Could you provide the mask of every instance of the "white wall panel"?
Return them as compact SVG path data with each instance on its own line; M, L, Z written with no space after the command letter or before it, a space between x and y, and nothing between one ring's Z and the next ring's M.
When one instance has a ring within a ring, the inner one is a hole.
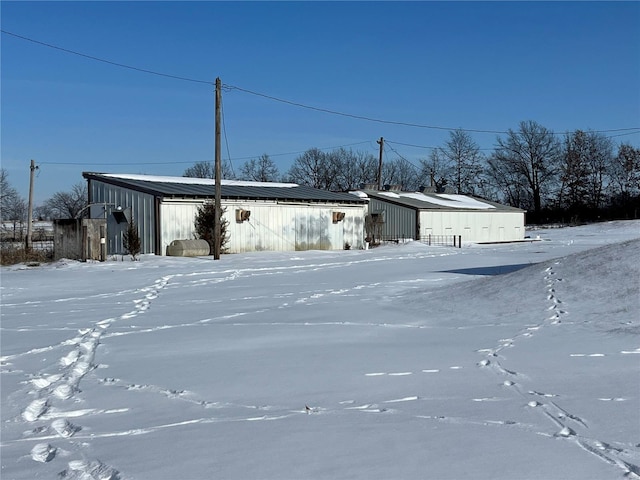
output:
M455 212L449 211L421 211L420 219L421 236L425 237L429 235L461 235L464 242L486 242L515 241L524 239L524 212L507 212L485 211L480 212L470 211Z
M363 248L364 236L364 219L367 205L297 204L280 204L275 202L253 201L236 202L223 200L222 207L226 209L225 218L228 222L227 230L229 237L227 248L228 253L238 253L252 251L287 251L317 249L343 249L346 242L354 249ZM166 247L174 240L193 239L195 234L194 221L197 209L203 203L194 201L166 200L160 206L161 228L161 255L166 254ZM236 209L241 209L251 212L248 221L236 222ZM333 224L333 211L345 212L344 220Z

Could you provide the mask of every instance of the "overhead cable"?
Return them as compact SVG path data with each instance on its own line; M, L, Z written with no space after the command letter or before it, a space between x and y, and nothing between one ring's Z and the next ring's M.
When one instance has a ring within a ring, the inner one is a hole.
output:
M187 164L192 164L202 162L213 162L212 158L207 160L193 161L177 161L155 162L129 162L115 163L110 161L100 162L51 162L47 161L39 162L40 164L59 165L76 165L80 166L84 165L93 166L102 165L119 166L158 165ZM370 143L369 141L362 141L348 144L330 147L322 147L317 149L322 151L337 149L361 144ZM307 150L302 151L291 152L272 154L266 154L270 157L293 155L305 153ZM259 157L259 155L254 155L252 156L233 158L233 159L229 157L229 161L237 161L254 159Z
M297 107L339 116L383 124L448 131L459 131L489 134L508 134L512 131L480 129L458 128L380 119L376 118L342 112L309 105L280 98L232 85L223 85L224 90L234 90ZM153 75L201 84L215 85L215 81L197 79L169 74L132 66L108 60L61 47L20 35L4 30L0 30L3 33L27 41L61 51L111 65ZM640 127L627 128L596 130L595 133L628 132L630 133L619 133L619 136L636 133ZM556 135L562 135L563 133L550 132Z
M5 30L1 30L2 33L34 43L75 55L111 65L136 71L174 79L198 83L213 85L216 82L195 79L179 76L163 73L124 64L85 54L36 40L10 32Z

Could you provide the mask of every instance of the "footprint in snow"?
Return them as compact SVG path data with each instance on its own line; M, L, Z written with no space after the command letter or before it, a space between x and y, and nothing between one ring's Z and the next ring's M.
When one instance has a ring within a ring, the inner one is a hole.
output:
M410 397L406 397L397 399L388 400L383 402L384 403L396 403L403 402L419 400L417 399L420 397L416 396L408 396Z
M38 462L45 463L49 462L55 457L57 449L49 444L45 443L39 443L34 446L31 451L31 456L33 460Z
M71 365L77 361L80 355L80 354L79 350L73 350L70 352L65 356L61 358L59 362L62 366L66 367Z
M99 461L94 461L76 460L68 463L68 468L59 474L60 478L81 479L120 480L120 476L118 471Z
M73 387L71 385L67 384L62 384L58 386L53 390L53 395L60 399L65 400L69 399L73 395L74 391Z
M36 399L30 403L22 414L23 418L28 422L32 422L36 420L45 413L48 409L48 403L46 399Z
M54 420L51 424L51 428L55 431L57 435L64 438L68 438L72 436L81 429L79 427L74 425L67 420L62 418Z
M640 348L637 348L637 349L630 351L628 351L624 350L619 353L624 354L640 354Z
M557 397L559 395L555 394L544 393L540 392L531 390L527 392L531 395L534 395L541 396L549 398L553 397Z
M555 434L555 436L561 437L565 437L565 438L576 435L576 432L574 431L570 428L565 426L560 431Z

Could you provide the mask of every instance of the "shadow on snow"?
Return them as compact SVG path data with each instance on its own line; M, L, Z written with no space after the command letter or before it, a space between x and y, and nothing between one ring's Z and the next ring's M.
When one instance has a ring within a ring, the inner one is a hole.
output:
M441 273L453 273L471 275L483 275L492 276L505 274L517 271L532 265L533 264L528 263L526 264L500 265L496 266L478 267L457 269L441 271Z

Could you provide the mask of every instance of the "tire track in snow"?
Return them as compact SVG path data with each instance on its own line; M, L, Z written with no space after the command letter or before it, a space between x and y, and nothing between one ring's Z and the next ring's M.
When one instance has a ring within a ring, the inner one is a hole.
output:
M89 409L81 413L65 410L56 406L74 400L80 390L80 383L87 374L96 368L95 355L101 339L114 322L132 318L144 313L173 276L165 276L155 281L153 285L137 290L142 296L133 300L134 309L116 318L109 318L97 322L91 327L79 329L75 337L55 345L2 358L3 362L25 355L62 347L73 347L66 354L59 358L57 365L50 365L37 374L29 375L28 383L32 389L28 393L35 398L25 406L21 415L22 420L35 426L28 434L46 435L38 439L52 439L52 443L44 442L36 443L30 451L30 457L35 461L43 463L54 461L60 448L53 440L68 440L82 431L82 427L74 424L68 419L88 414L99 413ZM60 473L61 477L71 480L117 480L121 477L117 470L97 460L83 460L68 461L67 468ZM48 374L44 371L56 367L57 373ZM82 444L73 442L74 449L82 448ZM49 425L44 423L53 419ZM26 438L31 441L36 439Z

